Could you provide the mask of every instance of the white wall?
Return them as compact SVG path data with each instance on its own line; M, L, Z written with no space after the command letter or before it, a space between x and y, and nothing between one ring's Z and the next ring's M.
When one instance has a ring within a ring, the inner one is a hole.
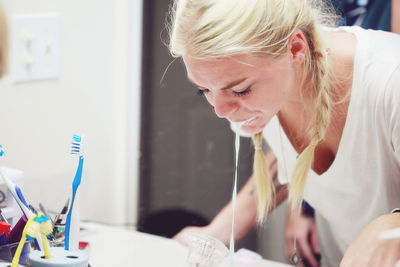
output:
M70 186L78 160L69 154L71 135L74 132L86 134L84 174L80 194L82 218L113 224L123 224L136 222L137 196L137 169L139 125L140 74L141 0L87 0L83 1L73 0L64 1L44 0L1 0L11 22L14 15L56 12L61 14L61 53L60 78L51 80L14 84L8 76L0 82L0 144L4 144L7 155L1 159L1 164L25 171L25 183L24 187L28 200L34 204L41 202L51 210L60 210L70 192Z

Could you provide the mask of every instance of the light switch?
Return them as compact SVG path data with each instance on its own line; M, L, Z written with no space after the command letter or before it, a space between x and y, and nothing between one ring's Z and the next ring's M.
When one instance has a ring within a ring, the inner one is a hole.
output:
M49 13L45 14L25 15L18 15L13 18L11 49L11 75L14 82L26 82L36 80L54 79L59 77L60 40L59 32L60 22L60 15L57 13Z

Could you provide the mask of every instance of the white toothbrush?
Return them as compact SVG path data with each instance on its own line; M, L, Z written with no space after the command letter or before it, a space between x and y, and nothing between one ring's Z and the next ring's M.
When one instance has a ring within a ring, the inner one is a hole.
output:
M9 190L20 207L27 219L28 219L34 215L32 211L30 210L29 205L26 201L24 197L21 189L11 181L11 180L5 173L4 167L0 167L0 175L7 186ZM4 155L5 153L3 149L3 146L0 145L0 157Z
M10 178L5 174L5 171L3 167L0 167L0 174L2 178L6 184L9 190L20 207L23 213L26 217L27 219L31 218L34 214L33 213L30 209L28 204L26 201L20 188L12 182Z

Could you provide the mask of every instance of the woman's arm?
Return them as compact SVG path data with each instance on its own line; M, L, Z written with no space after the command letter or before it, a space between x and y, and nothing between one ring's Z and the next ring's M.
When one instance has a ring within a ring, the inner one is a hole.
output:
M257 215L257 203L255 185L255 180L254 176L251 176L246 184L239 192L237 202L236 213L241 215L235 217L235 239L240 240L250 231L255 227ZM219 239L226 244L228 244L230 235L231 228L230 228L232 216L232 205L231 202L224 207L214 219L210 225L213 234ZM265 157L267 165L269 168L274 181L276 192L276 205L279 205L287 196L287 187L280 184L277 178L277 163L273 154L270 150Z
M400 34L400 0L392 0L391 15L391 30L392 32Z
M239 193L237 199L236 213L241 215L235 217L235 239L238 240L242 239L245 235L255 227L257 215L257 202L256 198L254 177L251 176ZM217 215L209 225L204 227L186 227L173 238L184 243L183 237L184 233L192 231L205 233L214 237L220 240L227 245L229 244L232 219L232 205L230 201ZM276 205L279 205L287 196L287 186L280 184L277 178L277 163L271 149L265 155L266 164L268 164L271 174L273 178L276 191L276 198L275 196Z
M373 267L380 266L384 267L389 266L395 266L396 262L400 260L400 240L380 240L379 236L383 231L400 227L400 213L394 213L381 216L374 220L363 229L347 249L340 265L340 267L357 267L361 266L366 267Z

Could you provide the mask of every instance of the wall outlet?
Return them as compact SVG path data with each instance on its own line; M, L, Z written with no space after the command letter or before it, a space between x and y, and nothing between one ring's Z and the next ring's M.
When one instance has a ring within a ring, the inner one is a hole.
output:
M12 36L11 49L12 54L11 58L12 80L15 82L26 82L36 80L40 80L51 79L59 77L60 40L59 34L60 16L58 13L47 13L49 14L26 15L18 15L13 17L11 36Z

